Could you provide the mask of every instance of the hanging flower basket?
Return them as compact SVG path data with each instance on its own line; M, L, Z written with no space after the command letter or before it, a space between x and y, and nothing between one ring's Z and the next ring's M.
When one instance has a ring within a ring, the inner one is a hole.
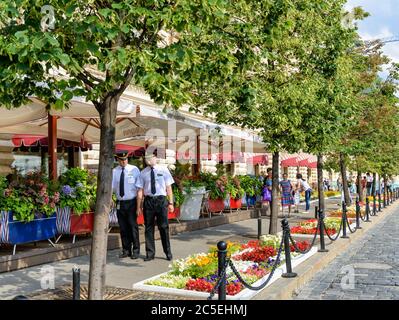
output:
M23 222L15 220L11 211L0 211L0 243L16 245L19 244L39 241L46 240L55 237L57 233L56 222L56 216L55 214L49 217L39 215L35 215L34 220L27 222Z

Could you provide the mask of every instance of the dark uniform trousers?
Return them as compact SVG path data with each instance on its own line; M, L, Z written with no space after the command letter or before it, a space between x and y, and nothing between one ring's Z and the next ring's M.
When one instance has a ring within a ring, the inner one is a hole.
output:
M168 202L166 196L154 196L156 197L145 196L143 208L145 227L146 255L146 256L151 258L155 256L155 243L154 238L155 222L155 218L157 223L158 229L160 233L163 248L165 255L171 254L169 235L168 212L168 207L167 209Z
M123 250L127 251L131 254L139 254L140 250L139 231L137 220L137 216L136 209L137 207L136 198L130 200L119 200L116 202L120 204L120 208L117 212L118 223L119 223L121 237ZM133 248L131 247L133 243Z

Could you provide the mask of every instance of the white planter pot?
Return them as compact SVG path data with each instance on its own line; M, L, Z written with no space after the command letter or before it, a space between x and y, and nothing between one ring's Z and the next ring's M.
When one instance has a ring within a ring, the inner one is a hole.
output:
M181 206L180 216L180 220L198 220L200 215L201 208L203 197L206 192L205 187L200 187L202 188L198 188L192 189L192 194L186 194L184 191L183 193L185 196L184 202Z

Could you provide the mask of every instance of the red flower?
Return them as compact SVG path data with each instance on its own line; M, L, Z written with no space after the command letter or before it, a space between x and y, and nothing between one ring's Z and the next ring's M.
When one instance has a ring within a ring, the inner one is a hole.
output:
M274 248L270 247L257 247L252 250L248 252L245 252L235 257L236 260L250 261L259 262L267 261L268 258L276 255L277 251Z
M304 251L308 249L310 247L310 243L307 241L303 241L301 242L296 242L296 246L300 251ZM293 244L290 245L290 250L291 252L295 252L295 248Z
M240 292L243 288L243 286L240 282L234 283L235 282L227 284L226 289L227 294L233 296Z
M194 291L207 292L211 292L214 286L209 282L203 279L189 279L186 284L186 285L185 289Z

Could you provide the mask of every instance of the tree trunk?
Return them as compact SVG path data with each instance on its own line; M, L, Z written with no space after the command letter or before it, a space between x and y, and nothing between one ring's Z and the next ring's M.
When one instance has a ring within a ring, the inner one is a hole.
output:
M324 163L323 162L323 155L321 154L320 153L317 157L317 169L318 189L318 196L319 206L319 210L323 210L324 213L325 207L325 202L324 189L323 170Z
M386 199L387 199L387 186L386 188L387 175L385 174L383 174L384 188L384 199ZM388 202L385 200L386 204Z
M279 208L279 194L278 196L279 190L279 152L274 152L273 154L272 165L272 198L271 213L269 229L269 234L273 234L273 235L277 234L277 228Z
M372 195L375 195L376 193L376 183L377 175L374 171L373 176L372 191ZM385 180L384 181L385 183Z
M360 171L358 169L357 174L357 192L359 197L359 201L362 202L363 202L363 198L362 181L362 175Z
M348 188L348 184L346 172L346 166L345 162L344 155L343 153L340 153L340 165L342 180L342 184L344 195L344 199L347 206L351 205L350 204L350 197Z
M99 110L101 122L100 149L99 165L97 181L97 194L94 217L94 225L90 261L89 286L89 300L102 300L104 295L105 285L105 280L107 247L109 219L108 217L110 210L112 198L112 171L114 159L115 130L117 106L119 99L110 95L103 101L101 105L96 106Z

